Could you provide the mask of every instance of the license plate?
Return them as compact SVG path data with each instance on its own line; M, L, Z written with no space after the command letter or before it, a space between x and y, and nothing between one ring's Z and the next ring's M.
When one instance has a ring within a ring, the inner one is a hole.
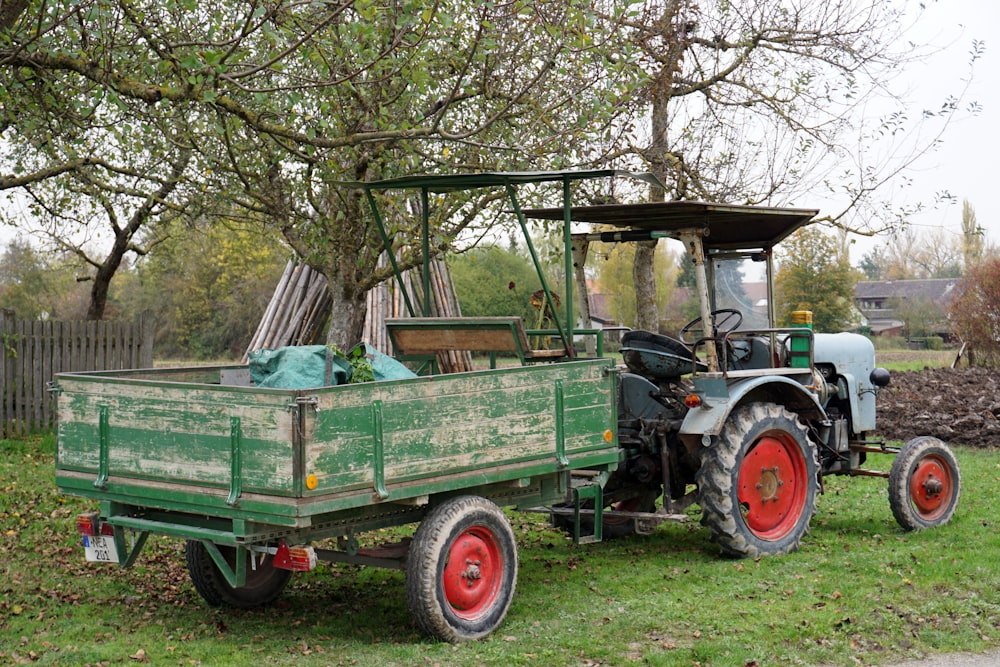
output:
M83 545L85 550L86 560L89 562L98 562L119 563L118 553L114 542L114 538L110 536L83 536Z

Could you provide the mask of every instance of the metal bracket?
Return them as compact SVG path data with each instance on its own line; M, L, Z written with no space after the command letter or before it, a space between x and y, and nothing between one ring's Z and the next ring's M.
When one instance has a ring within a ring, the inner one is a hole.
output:
M247 557L248 551L247 547L240 545L235 545L235 567L231 566L214 542L202 540L203 545L227 583L234 588L240 588L246 585L247 563Z
M106 489L109 472L109 450L110 446L109 425L109 407L102 404L99 408L99 451L98 474L93 486L102 490Z
M241 444L242 438L241 421L240 417L230 417L231 472L230 487L230 492L226 501L227 505L235 506L242 492L242 449Z
M585 485L573 487L573 538L575 545L599 542L603 539L603 487L598 484ZM594 529L592 535L581 535L581 507L582 501L592 499L594 503Z

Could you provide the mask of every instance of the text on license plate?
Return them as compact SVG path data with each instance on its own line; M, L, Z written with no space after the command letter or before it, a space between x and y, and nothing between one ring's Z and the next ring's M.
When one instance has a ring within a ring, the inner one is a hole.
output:
M87 562L101 562L118 563L119 561L117 550L114 543L114 538L110 536L83 536L83 543Z

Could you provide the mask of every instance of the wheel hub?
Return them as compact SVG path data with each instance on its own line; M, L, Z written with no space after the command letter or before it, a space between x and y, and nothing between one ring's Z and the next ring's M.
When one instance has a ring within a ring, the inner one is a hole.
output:
M473 527L458 537L450 548L448 561L443 570L443 591L453 613L462 618L471 619L488 610L498 597L502 576L503 565L495 537L488 531L480 527Z
M928 457L918 464L911 479L910 486L910 495L914 504L921 513L933 513L939 510L944 504L948 494L949 487L947 473L942 463L932 457Z
M779 466L774 466L772 469L762 468L760 478L755 487L758 492L761 502L773 501L777 502L779 500L777 496L780 488L784 485L784 481L779 477L780 471Z
M763 435L746 454L740 467L738 483L738 495L742 516L749 530L761 539L774 540L782 538L792 530L802 513L806 495L808 482L805 478L805 466L793 440L791 443L783 433Z
M461 577L466 581L468 587L471 588L474 586L476 581L482 578L482 574L480 569L481 561L479 560L473 561L470 559L466 559L466 570L461 573Z

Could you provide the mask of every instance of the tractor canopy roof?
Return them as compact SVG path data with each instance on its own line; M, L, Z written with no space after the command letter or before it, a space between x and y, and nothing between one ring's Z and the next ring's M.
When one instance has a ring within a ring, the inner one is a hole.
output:
M770 249L797 229L809 223L818 211L809 209L724 204L694 201L675 201L652 203L570 206L568 189L562 206L524 210L523 215L528 218L599 224L605 232L630 232L607 240L644 240L654 238L676 238L682 233L698 232L707 251ZM609 169L583 170L507 172L486 172L444 175L422 174L370 182L357 182L346 184L370 191L417 189L427 192L442 193L481 188L514 188L520 185L561 182L567 187L574 181L614 177L627 177L663 187L652 174Z
M770 249L793 232L811 221L818 211L811 209L786 208L723 204L693 201L670 201L656 203L618 204L571 207L569 213L570 221L600 224L609 241L664 237L675 238L682 232L699 231L706 250L737 250ZM524 216L531 218L558 220L564 219L564 209L560 207L524 210ZM619 233L627 231L644 232L632 235Z

